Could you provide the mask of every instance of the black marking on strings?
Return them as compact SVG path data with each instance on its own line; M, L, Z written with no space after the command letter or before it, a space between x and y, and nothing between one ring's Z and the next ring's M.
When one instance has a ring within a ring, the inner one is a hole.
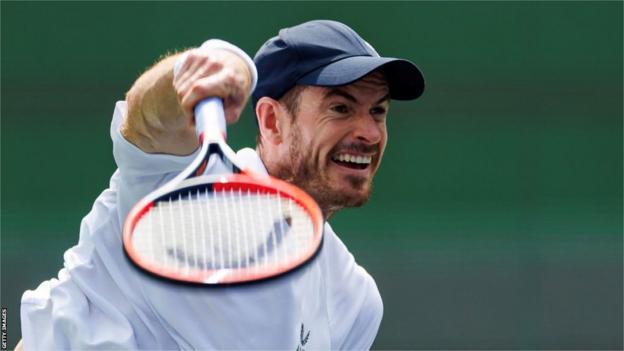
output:
M209 269L219 269L242 268L246 268L253 265L256 261L253 256L249 257L249 266L245 259L238 262L224 262L224 267L215 262L207 261L189 253L178 247L169 247L166 251L168 256L185 264L193 268L202 270ZM288 216L274 222L272 230L268 234L264 244L257 247L255 258L256 256L260 262L263 257L271 254L280 244L289 231L292 221L292 217ZM275 245L273 242L271 234L275 232Z
M208 191L210 193L214 191L213 183L207 183L203 184L200 184L175 190L160 197L154 200L154 202L168 202L170 198L173 201L187 200L193 198L198 198Z

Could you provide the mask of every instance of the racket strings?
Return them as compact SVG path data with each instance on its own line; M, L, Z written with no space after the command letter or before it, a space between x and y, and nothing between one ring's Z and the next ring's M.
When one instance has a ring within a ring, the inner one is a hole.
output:
M150 264L172 270L181 275L190 275L212 270L245 270L253 273L282 266L286 266L303 255L313 243L313 224L307 211L297 202L283 194L264 192L257 189L253 190L240 188L218 191L194 190L177 195L164 201L159 201L139 219L135 227L134 246L141 255L152 260Z

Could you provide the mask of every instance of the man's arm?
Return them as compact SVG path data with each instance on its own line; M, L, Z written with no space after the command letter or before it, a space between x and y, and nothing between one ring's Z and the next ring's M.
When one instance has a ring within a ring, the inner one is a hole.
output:
M73 274L69 275L65 272L61 283L48 284L30 292L22 298L22 313L28 317L22 320L23 340L16 345L16 349L33 348L83 348L133 349L139 344L154 349L157 344L165 348L172 348L167 335L155 339L145 339L146 331L129 306L138 303L136 299L128 299L114 305L113 314L108 308L106 298L116 301L120 301L116 294L129 294L134 288L134 280L124 278L127 264L115 240L109 240L111 234L118 231L115 219L122 202L118 197L120 187L126 195L126 202L133 203L140 196L127 189L134 189L138 192L149 190L125 179L121 179L120 172L116 172L111 181L111 188L98 198L91 213L85 218L81 227L80 242L71 252ZM121 111L114 132L121 131L113 137L114 150L122 148L114 139L118 136L128 146L126 140L147 153L189 154L197 147L191 110L197 101L209 96L218 96L224 99L228 122L236 121L247 99L253 80L246 62L230 50L214 48L204 48L190 52L174 78L173 69L179 54L165 58L149 69L136 81L128 92L126 105L115 112ZM81 290L81 286L92 286L95 280L103 286L111 286L111 291ZM80 331L91 329L90 318L97 322L98 327L87 333ZM104 265L98 255L99 250L108 252ZM137 160L127 155L125 162L133 162ZM92 246L100 248L92 251L84 249ZM163 168L163 173L173 166L169 164ZM158 160L164 160L157 155L148 155ZM132 172L125 172L125 177L133 177ZM51 294L45 289L57 291L58 295ZM81 334L78 341L73 333ZM80 286L73 281L80 279ZM94 256L97 263L91 265ZM116 339L108 338L113 333ZM169 157L165 161L174 162Z
M198 146L193 123L193 108L201 100L207 97L216 96L223 98L227 123L233 123L237 121L250 93L252 85L252 74L247 64L240 56L226 49L206 47L197 48L187 52L181 62L178 72L174 76L174 66L181 56L177 54L165 58L146 71L134 84L127 93L128 115L121 129L122 136L144 151L150 153L164 153L178 155L187 155L193 152Z

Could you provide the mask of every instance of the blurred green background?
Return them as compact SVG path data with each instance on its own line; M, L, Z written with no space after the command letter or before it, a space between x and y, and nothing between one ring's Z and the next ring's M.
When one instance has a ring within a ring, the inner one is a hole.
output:
M1 2L2 175L1 201L2 306L8 308L8 335L11 348L19 338L19 300L22 292L57 274L63 263L62 254L78 240L79 223L115 169L108 129L114 106L142 71L167 51L197 45L211 36L228 40L252 53L280 28L311 19L325 18L343 21L355 29L384 55L406 57L419 64L429 82L424 96L415 102L393 104L389 120L390 143L369 205L338 214L331 223L362 265L376 278L386 307L375 349L621 349L623 324L622 221L622 2L182 2ZM256 128L249 108L238 126L229 133L235 147L253 145Z

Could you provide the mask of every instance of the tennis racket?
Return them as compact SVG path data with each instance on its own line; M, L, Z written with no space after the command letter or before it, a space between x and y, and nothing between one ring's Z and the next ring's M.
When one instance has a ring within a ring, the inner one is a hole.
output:
M201 147L199 154L187 168L169 182L141 199L129 213L123 227L123 247L130 261L143 270L171 281L211 285L226 285L252 282L278 276L297 268L312 259L321 247L323 221L321 211L313 199L302 190L284 181L243 169L237 164L233 150L225 143L226 125L221 98L210 98L200 102L195 108L196 131ZM216 169L222 169L221 174L213 174Z

